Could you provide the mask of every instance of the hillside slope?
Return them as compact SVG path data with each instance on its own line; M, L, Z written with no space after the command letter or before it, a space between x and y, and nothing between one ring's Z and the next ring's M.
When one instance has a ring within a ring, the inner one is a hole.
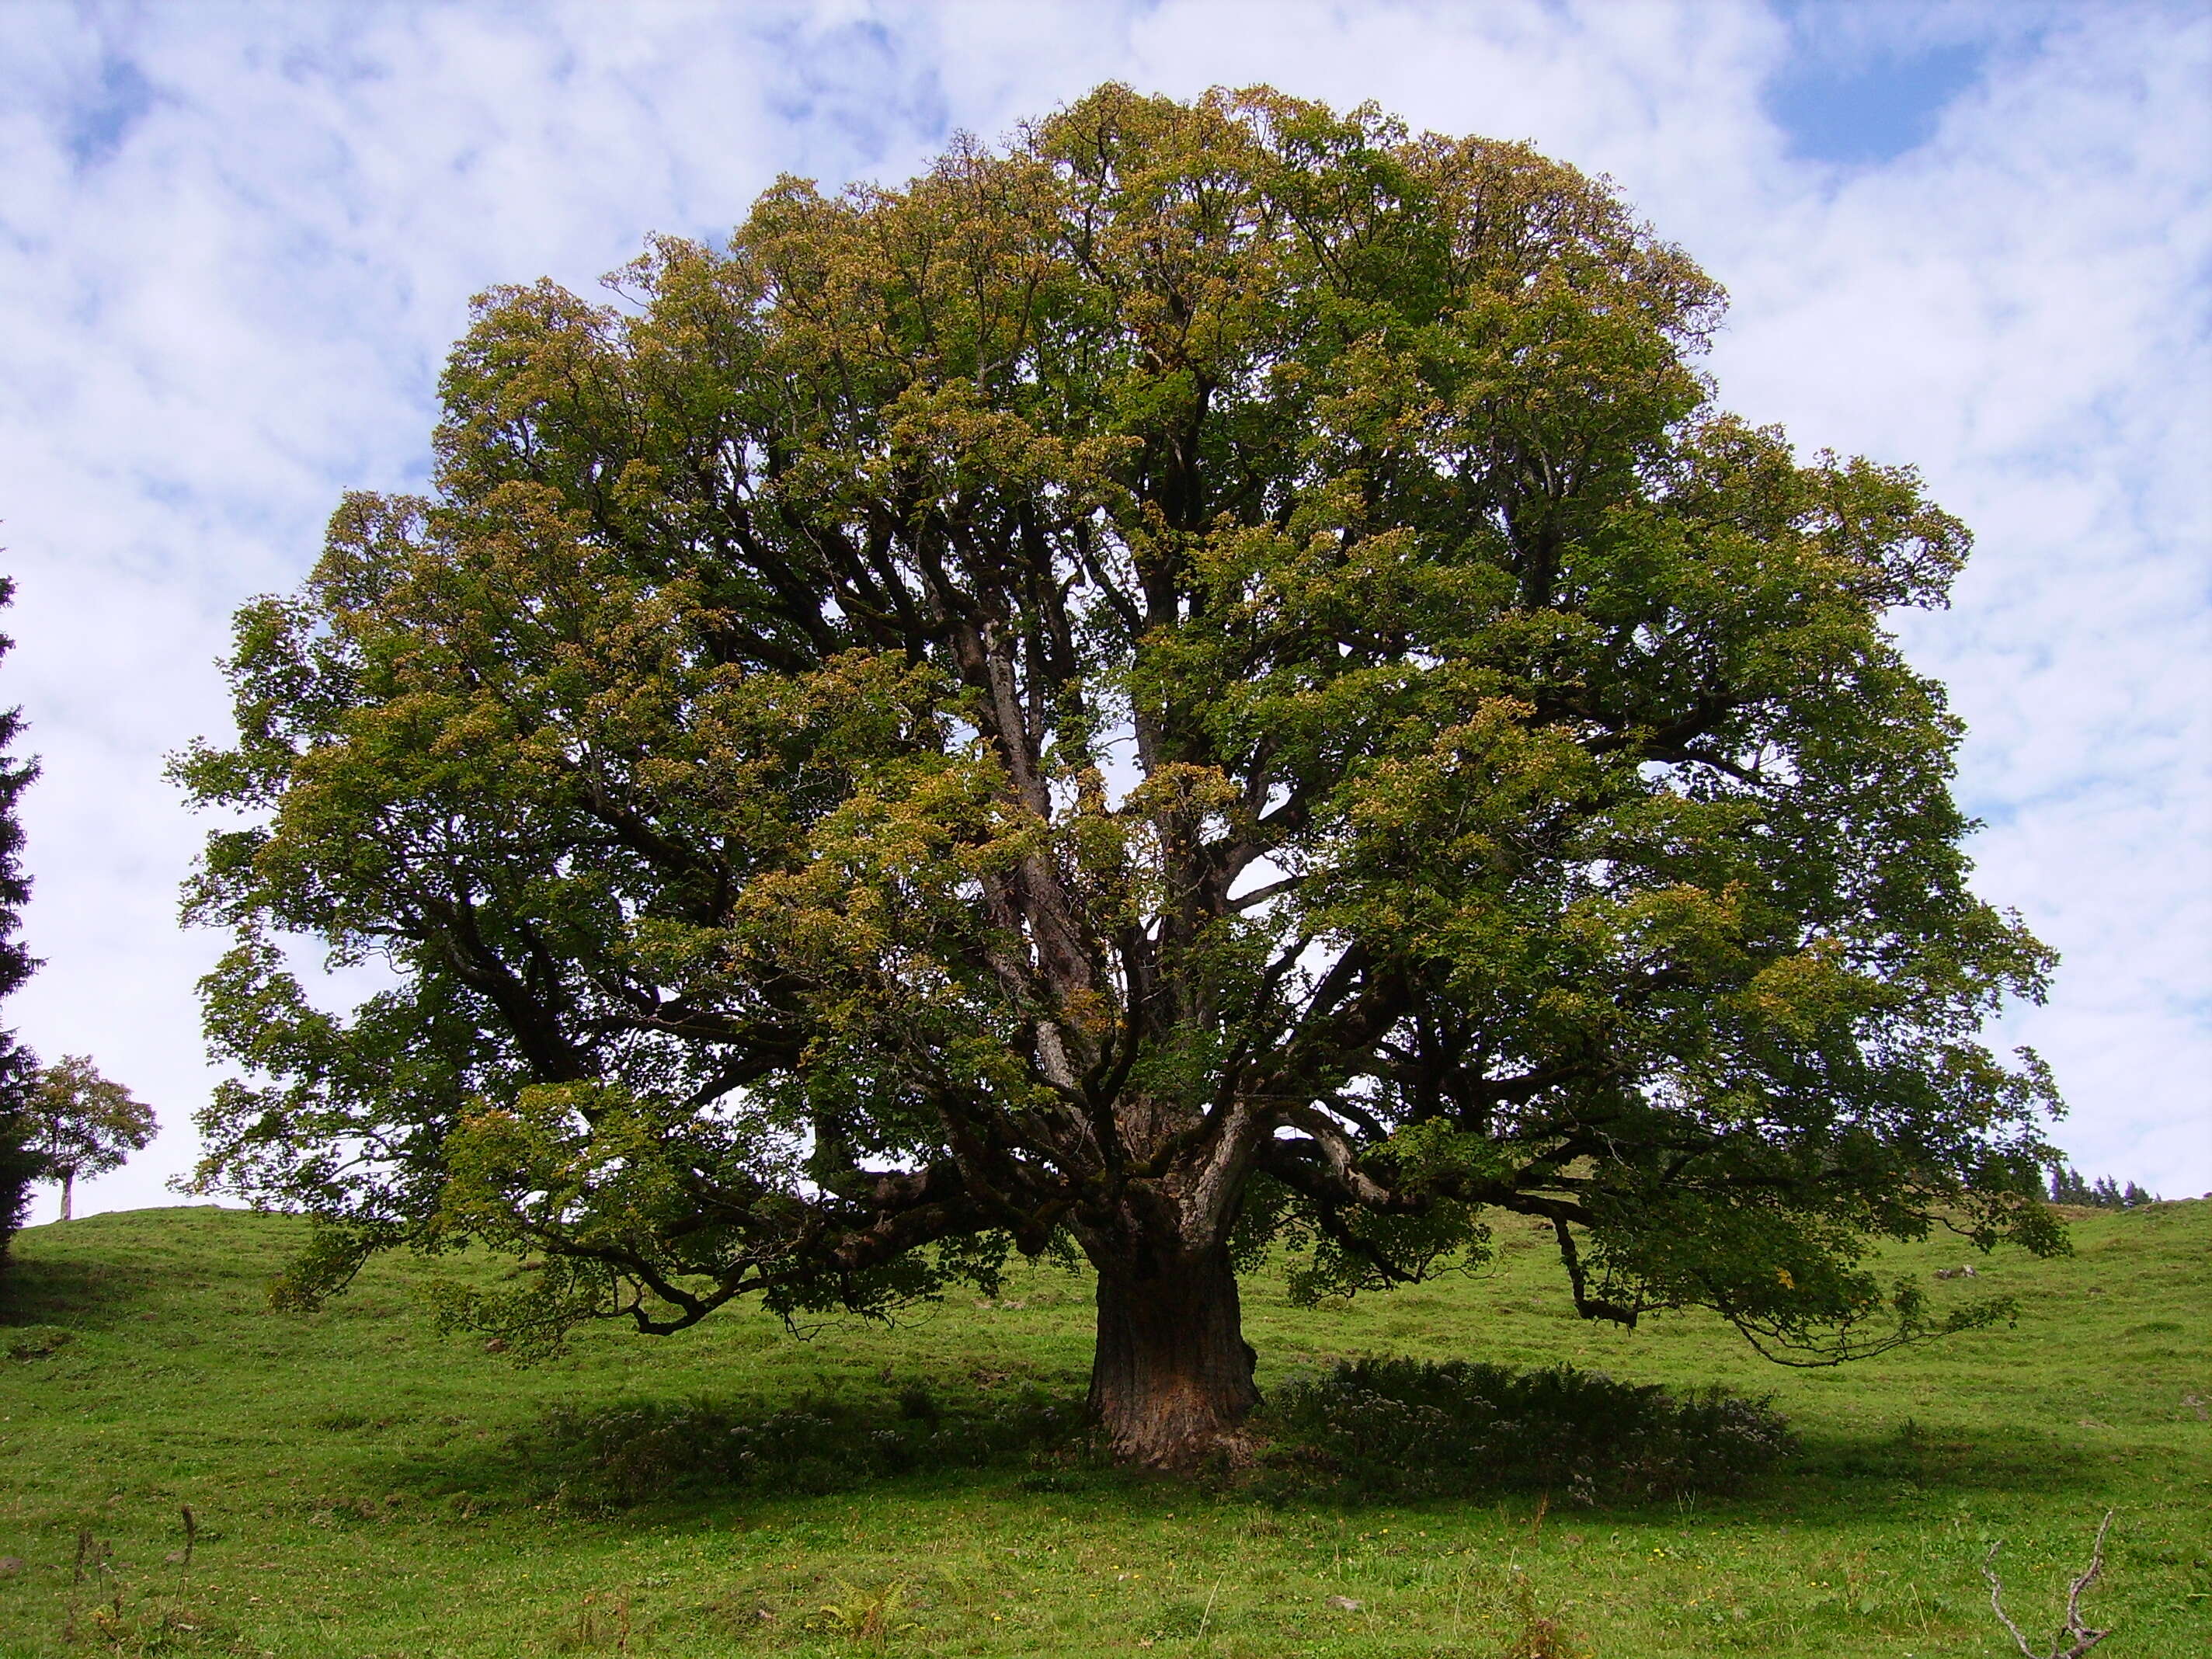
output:
M2045 1262L1930 1244L1894 1253L1904 1273L1974 1261L1979 1277L1933 1290L2017 1295L2021 1323L1831 1371L1782 1370L1704 1318L1659 1319L1633 1334L1572 1320L1541 1239L1512 1232L1494 1272L1339 1306L1293 1310L1273 1275L1249 1286L1247 1318L1266 1385L1339 1356L1377 1352L1596 1367L1624 1377L1774 1393L1806 1444L1785 1473L1729 1501L1594 1511L1557 1501L1358 1508L1140 1480L1080 1467L931 1468L857 1484L830 1475L608 1508L547 1416L631 1407L635 1423L682 1422L663 1408L708 1399L715 1423L812 1399L857 1422L951 1408L1006 1420L1079 1401L1089 1342L1088 1285L1054 1268L1024 1271L992 1306L967 1297L890 1328L836 1326L800 1341L755 1310L661 1341L605 1330L530 1368L432 1328L419 1294L437 1263L380 1261L324 1314L270 1313L263 1285L299 1235L293 1221L198 1207L108 1215L27 1231L0 1314L0 1655L205 1652L285 1656L519 1656L599 1650L678 1656L878 1650L911 1654L1501 1655L1976 1655L2004 1652L1977 1565L1999 1537L2009 1608L2041 1629L2106 1508L2118 1511L2091 1622L2118 1627L2100 1659L2203 1655L2212 1638L2212 1201L2080 1218L2073 1258Z

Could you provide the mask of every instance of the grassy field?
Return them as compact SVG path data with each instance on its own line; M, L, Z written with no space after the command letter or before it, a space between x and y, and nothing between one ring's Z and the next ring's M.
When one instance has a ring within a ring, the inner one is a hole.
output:
M840 1326L798 1341L753 1311L662 1341L595 1331L561 1358L531 1368L431 1329L419 1298L426 1263L380 1262L325 1314L270 1313L262 1285L297 1233L287 1220L200 1208L100 1216L25 1232L0 1327L0 1655L215 1653L349 1659L579 1653L1277 1656L1953 1656L2009 1653L1977 1568L1998 1538L2009 1611L2045 1633L2101 1514L2116 1510L2104 1578L2086 1603L2112 1659L2212 1654L2212 1201L2081 1218L2071 1260L1985 1260L1972 1291L2018 1296L2021 1323L1827 1372L1776 1369L1703 1318L1662 1319L1632 1334L1571 1320L1541 1238L1512 1231L1496 1272L1340 1306L1299 1311L1267 1277L1249 1286L1247 1319L1267 1384L1344 1356L1384 1352L1536 1365L1564 1358L1628 1378L1771 1391L1803 1440L1802 1455L1737 1498L1608 1510L1516 1496L1492 1503L1361 1507L1133 1478L1080 1466L921 1469L851 1486L802 1479L594 1511L541 1432L550 1413L707 1400L740 1413L809 1398L890 1423L920 1389L962 1409L1079 1396L1088 1354L1088 1285L1056 1269L1024 1272L988 1307L966 1297L890 1329ZM1924 1277L1972 1254L1938 1244L1897 1252L1898 1268Z

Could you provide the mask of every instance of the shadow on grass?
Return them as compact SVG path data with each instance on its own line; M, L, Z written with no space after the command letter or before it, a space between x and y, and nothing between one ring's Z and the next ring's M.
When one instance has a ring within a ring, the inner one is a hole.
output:
M386 1471L395 1481L447 1506L539 1507L580 1516L609 1516L646 1505L722 1506L734 1499L819 1495L888 1484L1006 1483L1031 1494L1210 1493L1239 1501L1348 1507L1542 1494L1554 1504L1617 1509L1746 1490L1789 1456L1795 1441L1769 1404L1709 1390L1680 1395L1564 1367L1522 1373L1491 1366L1370 1360L1279 1388L1247 1443L1177 1481L1114 1468L1086 1423L1079 1395L1035 1387L948 1390L919 1380L876 1394L813 1394L780 1406L702 1399L555 1407L507 1441L444 1448Z
M151 1270L105 1261L10 1259L0 1272L0 1328L54 1324L97 1328L108 1326L152 1304L165 1283L164 1275Z
M1931 1499L2005 1497L2076 1505L2100 1490L2103 1469L2092 1457L2045 1434L1905 1426L1882 1439L1809 1436L1794 1453L1752 1468L1735 1452L1734 1472L1687 1469L1656 1491L1651 1437L1626 1436L1617 1457L1577 1489L1540 1464L1438 1470L1433 1460L1346 1477L1310 1444L1278 1434L1256 1444L1254 1455L1177 1479L1112 1466L1086 1428L1079 1395L1034 1389L978 1391L915 1382L878 1394L811 1395L783 1403L662 1400L554 1409L506 1439L427 1444L429 1421L412 1422L361 1471L374 1494L406 1493L408 1512L463 1520L530 1511L597 1522L647 1516L660 1524L714 1517L732 1523L787 1500L868 1490L917 1499L975 1492L1135 1511L1205 1499L1297 1512L1413 1509L1437 1512L1509 1501L1558 1516L1610 1515L1624 1524L1685 1510L1810 1526L1856 1523L1893 1505L1924 1505ZM390 1496L304 1499L314 1523L349 1530L398 1518ZM327 1431L381 1434L383 1421L330 1419ZM1534 1443L1560 1444L1561 1427L1522 1420ZM1580 1429L1601 1431L1601 1421L1584 1416Z
M908 1480L1019 1479L1042 1491L1080 1474L1114 1474L1093 1452L1080 1399L1032 1387L997 1392L950 1392L915 1381L882 1394L811 1393L780 1405L710 1399L625 1401L594 1407L556 1406L505 1439L419 1449L387 1462L378 1479L461 1514L528 1506L582 1516L606 1516L645 1506L722 1506L733 1498L817 1496Z
M2019 1428L1994 1431L1920 1424L1909 1419L1887 1437L1878 1439L1809 1436L1790 1472L1790 1487L1799 1495L1828 1494L1839 1504L1856 1506L1929 1492L1968 1495L2000 1492L2021 1496L2057 1498L2093 1492L2102 1486L2102 1471L2089 1454L2045 1432Z

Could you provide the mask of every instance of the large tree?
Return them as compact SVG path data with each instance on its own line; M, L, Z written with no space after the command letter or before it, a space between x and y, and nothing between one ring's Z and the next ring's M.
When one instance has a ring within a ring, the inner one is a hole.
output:
M1721 290L1598 183L1518 145L1431 136L1260 90L1179 102L1108 86L994 151L964 141L903 190L778 184L724 247L659 240L595 304L547 283L487 295L447 369L434 498L348 496L307 586L241 612L234 656L238 738L179 760L192 795L246 817L212 836L188 908L239 938L204 989L215 1048L248 1072L204 1113L204 1187L313 1212L325 1222L292 1288L319 1295L377 1248L483 1243L543 1263L514 1296L460 1297L460 1316L542 1339L595 1316L672 1332L750 1292L781 1309L882 1309L1024 1252L1079 1249L1097 1274L1093 1408L1123 1457L1174 1465L1231 1435L1255 1400L1236 1272L1272 1239L1297 1250L1304 1291L1387 1286L1481 1256L1490 1210L1548 1225L1585 1318L1703 1304L1785 1357L1858 1353L1945 1322L1866 1270L1869 1243L1943 1225L2058 1249L2039 1197L2047 1076L1977 1042L1984 1015L2044 984L2045 948L1972 894L1949 781L1960 726L1884 627L1893 607L1940 605L1968 541L1905 469L1817 457L1716 410L1693 358L1721 318ZM343 1014L318 1010L287 965L296 937L390 967L391 986Z

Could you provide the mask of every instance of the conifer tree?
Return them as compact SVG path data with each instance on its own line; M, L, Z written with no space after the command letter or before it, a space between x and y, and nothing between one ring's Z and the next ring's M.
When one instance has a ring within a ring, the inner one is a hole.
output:
M0 1005L26 981L36 966L20 938L21 913L29 896L29 883L21 866L23 837L19 814L21 794L38 775L36 762L15 757L9 751L22 731L20 708L0 711ZM0 1254L20 1224L28 1202L29 1187L40 1172L39 1157L33 1141L34 1119L29 1109L38 1078L37 1059L19 1044L12 1030L0 1027ZM14 583L10 578L0 577L0 609L13 602ZM0 657L12 647L13 640L0 635Z

